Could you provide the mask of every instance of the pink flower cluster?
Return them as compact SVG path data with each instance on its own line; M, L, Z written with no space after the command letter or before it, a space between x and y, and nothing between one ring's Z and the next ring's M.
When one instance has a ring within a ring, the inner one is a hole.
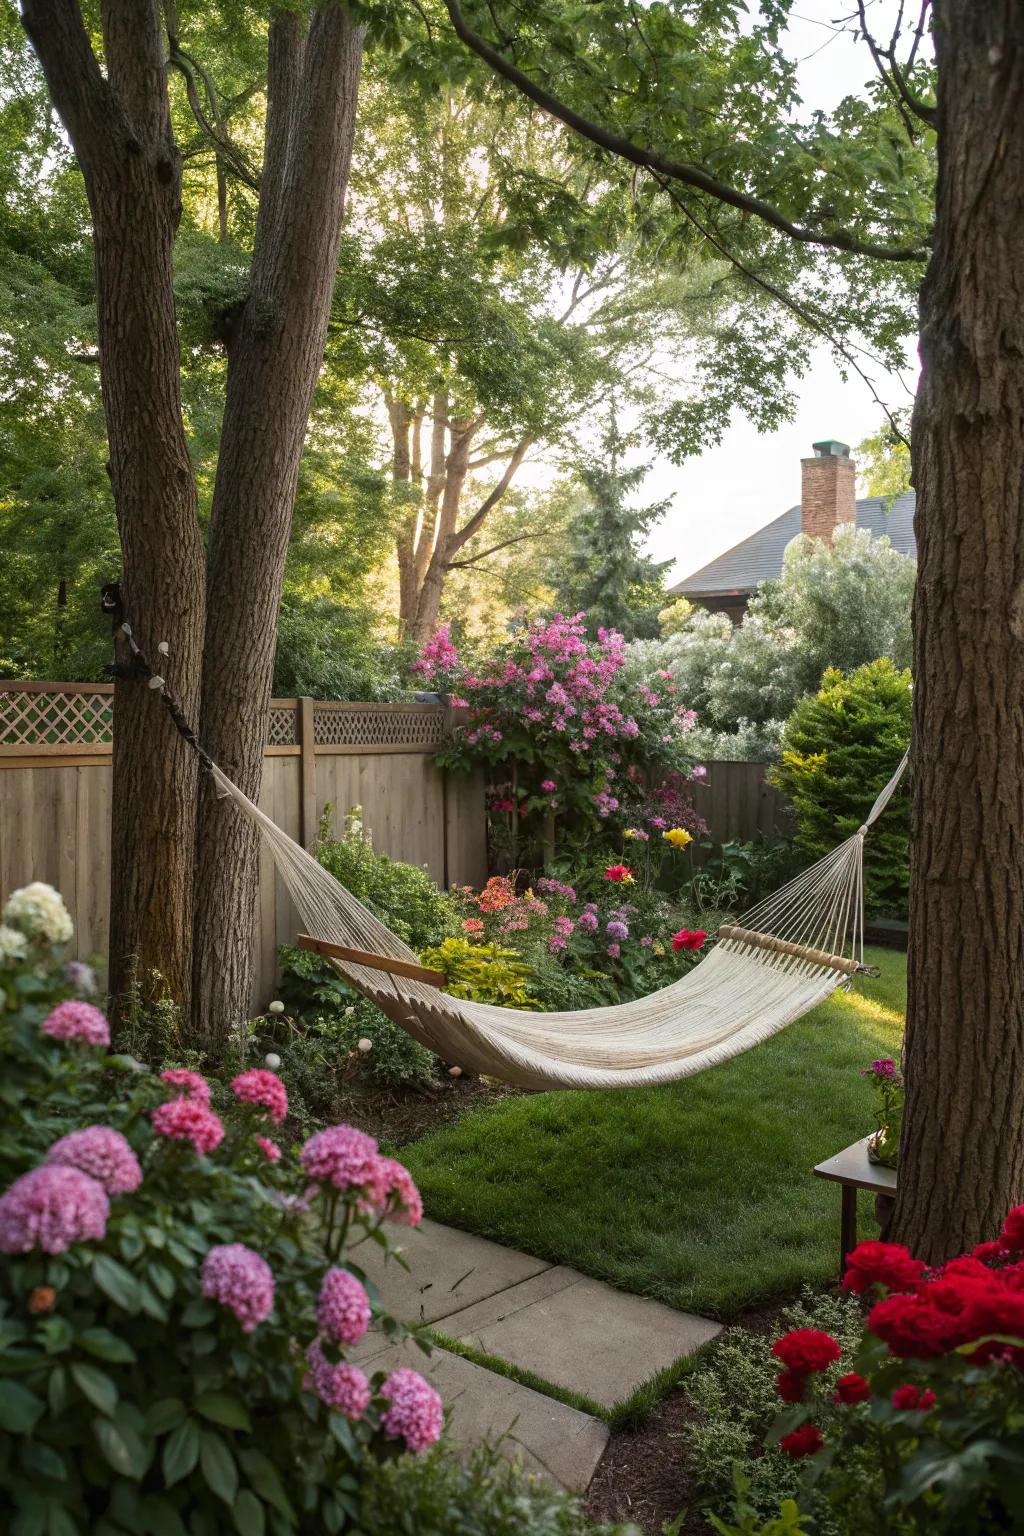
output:
M250 1333L271 1314L274 1302L274 1281L270 1267L259 1255L243 1244L232 1243L211 1248L204 1259L201 1272L201 1289L205 1298L215 1300L235 1313L243 1332Z
M282 1154L280 1148L272 1139L259 1135L255 1138L257 1144L268 1162L275 1163L280 1161Z
M328 1183L341 1192L354 1191L360 1196L360 1207L400 1224L415 1226L422 1220L423 1210L419 1192L407 1169L397 1161L381 1156L375 1139L351 1126L339 1125L314 1133L303 1146L300 1156L301 1165L310 1178L319 1183Z
M283 1122L288 1112L288 1095L284 1084L276 1074L266 1069L251 1069L235 1077L230 1085L233 1092L240 1101L261 1105L268 1109L271 1121L276 1124Z
M160 1075L161 1081L181 1089L185 1097L206 1105L210 1104L211 1092L209 1084L203 1076L188 1069L173 1068L163 1071Z
M43 1021L40 1027L42 1033L52 1038L67 1041L76 1041L95 1046L110 1046L109 1024L104 1014L92 1004L79 1000L66 1000L55 1007Z
M435 681L439 675L444 678L458 666L459 659L457 650L451 638L450 624L441 624L436 627L433 634L421 650L420 655L412 670L426 681Z
M389 1400L390 1405L381 1417L381 1426L388 1438L403 1439L407 1450L414 1454L422 1452L439 1439L444 1424L441 1398L418 1373L404 1366L391 1373L380 1388L381 1396Z
M326 1358L319 1340L314 1340L305 1352L310 1375L304 1385L311 1388L325 1405L353 1422L361 1418L371 1400L371 1389L364 1372L355 1366L343 1361L333 1364Z
M317 1314L318 1325L322 1333L339 1344L352 1347L361 1340L369 1327L371 1316L370 1302L365 1290L356 1277L341 1268L331 1268L324 1277L318 1301Z
M114 1129L102 1126L93 1126L66 1134L49 1148L44 1159L46 1164L75 1168L96 1180L110 1196L132 1192L138 1188L142 1179L142 1171L137 1158L125 1137Z
M37 1247L50 1254L63 1253L74 1243L103 1240L110 1209L107 1193L100 1182L77 1168L56 1163L39 1166L17 1178L0 1199L0 1253L27 1253Z
M156 1134L170 1140L190 1142L197 1154L204 1155L214 1150L224 1138L224 1127L220 1118L203 1103L195 1099L179 1097L157 1107L152 1113L152 1124Z

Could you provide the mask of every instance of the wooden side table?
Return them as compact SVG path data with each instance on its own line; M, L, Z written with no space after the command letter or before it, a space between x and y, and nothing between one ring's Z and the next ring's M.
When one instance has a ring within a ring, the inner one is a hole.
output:
M880 1196L893 1198L897 1185L897 1170L870 1162L867 1151L869 1137L865 1137L817 1165L813 1171L817 1177L839 1183L841 1187L840 1277L845 1273L847 1256L857 1244L857 1195L859 1190L866 1190Z

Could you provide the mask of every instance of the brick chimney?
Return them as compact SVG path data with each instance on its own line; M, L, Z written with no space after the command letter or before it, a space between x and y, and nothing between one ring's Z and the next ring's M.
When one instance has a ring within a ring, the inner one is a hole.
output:
M801 487L801 531L814 538L830 541L837 526L856 522L855 461L851 458L848 445L833 439L813 443L814 457L801 459L802 482Z

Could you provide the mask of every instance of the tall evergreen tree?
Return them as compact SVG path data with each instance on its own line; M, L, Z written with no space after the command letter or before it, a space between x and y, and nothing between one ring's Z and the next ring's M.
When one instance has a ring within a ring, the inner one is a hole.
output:
M631 441L621 433L613 411L601 444L601 456L578 468L583 504L573 526L574 540L554 579L559 603L565 612L587 611L592 626L617 629L628 638L649 638L658 634L657 610L664 604L664 573L671 561L657 561L643 551L644 540L672 503L668 499L640 507L632 500L648 474L647 466L625 467L623 459Z

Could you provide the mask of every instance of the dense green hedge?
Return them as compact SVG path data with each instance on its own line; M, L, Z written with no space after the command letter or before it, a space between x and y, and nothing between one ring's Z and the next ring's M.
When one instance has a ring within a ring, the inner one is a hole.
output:
M792 800L797 820L797 843L810 858L819 858L857 831L909 744L911 725L911 673L898 669L884 657L846 675L829 668L818 693L801 700L786 723L781 761L770 773L771 782ZM865 843L865 897L869 910L878 915L905 915L908 888L909 798L905 781Z

